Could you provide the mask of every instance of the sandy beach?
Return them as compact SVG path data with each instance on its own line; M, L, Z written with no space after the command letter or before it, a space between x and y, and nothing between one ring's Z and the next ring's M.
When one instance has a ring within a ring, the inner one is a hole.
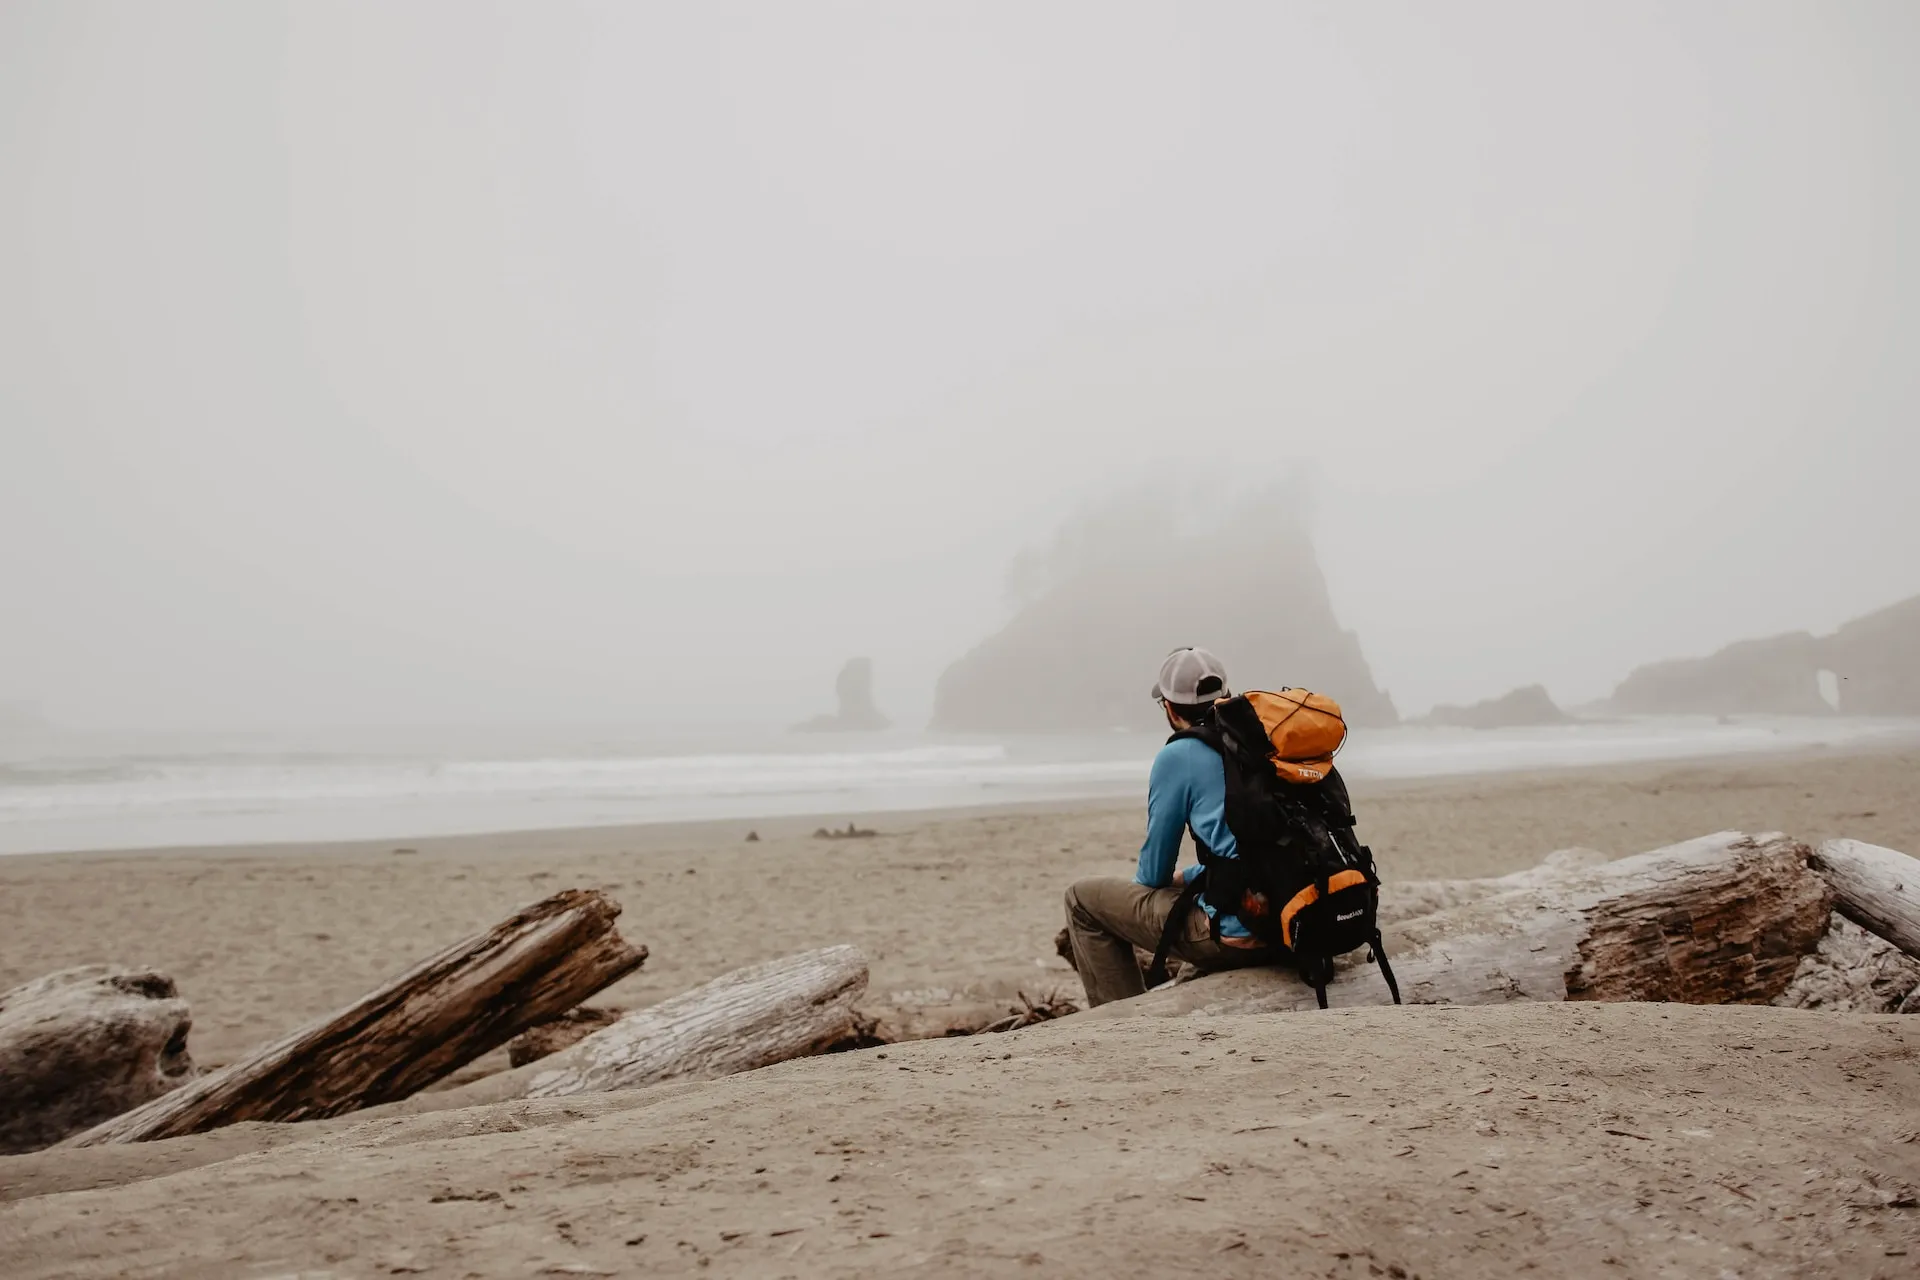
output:
M0 934L0 989L65 966L106 961L152 965L172 975L193 1004L195 1060L212 1065L358 996L422 956L564 886L602 887L623 904L622 932L652 951L643 969L597 999L626 1007L650 1003L741 965L839 941L859 945L869 958L875 994L982 986L1005 991L1074 980L1051 950L1065 885L1088 874L1130 875L1144 820L1139 802L1090 810L1054 808L934 815L843 815L881 833L871 840L814 840L814 818L577 830L359 844L0 858L9 927ZM1360 829L1389 881L1493 876L1536 864L1550 850L1578 846L1621 856L1719 829L1780 830L1810 841L1843 834L1906 850L1920 850L1920 752L1809 755L1355 785Z
M579 1101L243 1131L107 1152L57 1152L0 1160L0 1249L9 1275L606 1274L692 1270L774 1274L1159 1272L1194 1263L1230 1275L1287 1268L1335 1276L1580 1274L1902 1275L1920 1255L1918 1025L1897 1017L1651 1006L1351 1010L1325 1018L1191 1018L1052 1025L993 1039L928 1042L796 1063L744 1077ZM867 952L876 999L1078 990L1050 944L1068 881L1130 870L1142 814L1133 806L850 818L881 831L870 840L816 840L811 819L572 831L343 845L0 858L0 988L62 966L110 960L158 966L194 1005L194 1058L209 1066L354 998L426 953L565 885L601 886L625 905L621 931L652 950L646 965L595 1003L646 1005L741 964L845 941ZM1573 845L1620 856L1730 826L1920 849L1920 753L1775 757L1355 786L1361 829L1390 880L1501 875ZM1218 1133L1227 1101L1261 1111L1238 1132Z

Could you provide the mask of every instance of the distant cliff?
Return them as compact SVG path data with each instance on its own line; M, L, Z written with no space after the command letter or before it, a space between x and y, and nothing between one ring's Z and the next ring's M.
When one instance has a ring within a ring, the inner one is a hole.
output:
M1636 668L1616 689L1610 701L1616 710L1646 714L1830 714L1833 708L1821 697L1817 675L1822 666L1819 641L1809 633L1801 632L1734 643L1706 657L1661 661Z
M1050 550L1016 564L1014 578L1023 603L1007 625L946 669L936 687L933 729L990 732L1098 732L1118 728L1151 729L1162 722L1149 696L1155 672L1168 651L1183 644L1207 647L1224 661L1234 690L1304 685L1336 698L1354 725L1394 724L1398 718L1389 697L1376 687L1355 635L1339 627L1309 538L1285 510L1267 502L1243 505L1208 533L1184 533L1148 500L1104 509L1069 526Z
M1826 638L1800 632L1734 643L1706 657L1663 661L1637 668L1615 689L1610 705L1625 712L1679 714L1831 714L1835 709L1820 692L1820 672L1832 672L1839 713L1854 715L1920 715L1920 595L1848 623Z
M1836 673L1840 712L1848 714L1902 716L1920 716L1920 596L1916 596L1848 623L1821 643L1824 666Z
M872 664L869 658L857 657L847 661L835 681L837 709L833 714L816 716L795 726L795 730L809 732L836 731L873 731L888 728L891 722L880 713L874 702L872 691Z

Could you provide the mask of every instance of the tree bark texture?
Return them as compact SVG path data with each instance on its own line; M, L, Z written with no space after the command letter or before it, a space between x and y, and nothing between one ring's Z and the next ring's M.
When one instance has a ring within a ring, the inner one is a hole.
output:
M246 1120L291 1121L333 1116L405 1097L531 1026L571 1008L642 964L647 950L627 944L612 927L621 906L599 891L573 889L553 895L488 930L443 950L338 1013L309 1024L240 1061L81 1134L71 1145L142 1141L198 1132Z
M1813 865L1834 888L1836 910L1910 956L1920 958L1920 860L1898 851L1858 841L1841 839L1824 842L1813 855Z
M193 1077L193 1063L186 1047L191 1015L170 977L153 971L93 965L54 972L0 994L0 1155L38 1150L180 1087Z
M1784 836L1725 832L1616 861L1593 863L1576 854L1496 881L1444 882L1427 896L1450 903L1387 929L1388 954L1408 1003L1482 1004L1522 1000L1672 1001L1703 1004L1768 1003L1788 988L1803 957L1815 951L1828 929L1833 892L1810 867L1807 847ZM1214 974L1095 1009L1091 1016L1304 1010L1316 1008L1315 994L1289 969L1274 967ZM1343 958L1328 997L1334 1007L1390 1003L1385 981L1360 950Z

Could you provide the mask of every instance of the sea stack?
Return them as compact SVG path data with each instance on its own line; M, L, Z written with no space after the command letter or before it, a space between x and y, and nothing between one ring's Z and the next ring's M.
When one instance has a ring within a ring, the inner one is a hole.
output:
M875 731L889 728L890 722L875 706L872 691L872 661L865 656L847 660L836 679L837 712L831 714L816 716L795 726L796 730L808 732L858 731Z
M946 669L938 682L931 728L942 731L1071 733L1153 729L1161 720L1148 695L1154 673L1169 650L1186 645L1206 646L1223 660L1235 691L1292 686L1324 691L1340 703L1353 726L1394 724L1398 718L1391 701L1375 684L1355 634L1339 627L1309 536L1278 501L1243 504L1209 532L1184 532L1149 509L1099 512L1066 530L1037 573L1029 560L1026 601L1006 625Z
M1467 706L1443 704L1435 706L1427 715L1414 722L1434 726L1488 729L1551 725L1571 723L1573 719L1554 703L1544 686L1536 684L1515 689L1504 695Z

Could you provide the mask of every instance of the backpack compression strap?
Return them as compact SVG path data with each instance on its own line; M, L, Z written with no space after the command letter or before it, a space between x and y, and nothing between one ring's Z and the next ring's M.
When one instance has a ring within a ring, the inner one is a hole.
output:
M1376 928L1373 933L1370 942L1371 953L1378 966L1385 981L1388 985L1394 1005L1400 1005L1402 1001L1399 988L1385 951L1381 932Z

